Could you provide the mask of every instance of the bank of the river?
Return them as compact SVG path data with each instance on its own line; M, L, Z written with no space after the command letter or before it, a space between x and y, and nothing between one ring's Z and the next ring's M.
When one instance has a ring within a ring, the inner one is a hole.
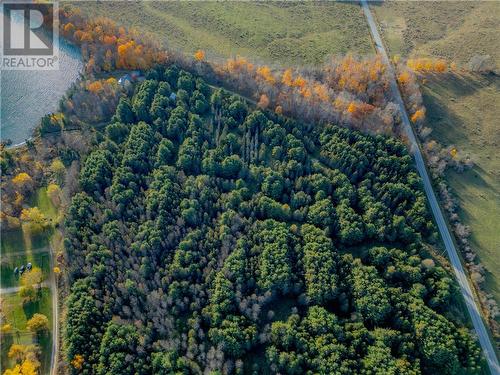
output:
M0 106L1 110L0 137L1 141L11 140L13 145L21 143L32 136L33 130L39 123L41 118L46 114L57 110L59 101L71 85L78 77L83 69L83 65L79 48L70 44L61 38L59 45L59 69L54 71L37 71L6 70L0 71L0 95L1 99ZM0 49L3 43L0 39ZM22 22L14 19L13 22Z

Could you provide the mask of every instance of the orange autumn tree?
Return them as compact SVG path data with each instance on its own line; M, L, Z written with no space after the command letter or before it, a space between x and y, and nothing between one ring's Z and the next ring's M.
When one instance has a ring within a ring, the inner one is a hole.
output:
M118 52L117 67L126 69L133 66L133 56L135 49L136 45L135 41L131 40L129 41L125 41L118 45L117 52Z
M194 54L194 56L195 60L200 62L204 60L205 58L205 52L202 50L197 50Z
M107 45L117 44L116 43L117 41L117 37L114 35L105 35L103 38L103 43Z
M305 86L304 86L299 89L299 92L303 97L308 99L312 97L312 91L309 87Z
M419 72L431 72L442 73L448 71L448 65L446 61L442 59L426 58L417 58L413 59L407 59L407 65L411 70Z
M374 110L374 106L370 105L371 104L365 103L359 102L359 103L352 101L349 105L347 109L347 112L351 114L354 118L361 118L365 116Z
M328 89L327 89L325 85L321 84L315 84L313 88L313 90L316 96L322 101L328 101L329 99Z
M270 68L267 66L262 66L257 69L257 75L263 79L266 82L271 85L273 85L276 83L276 79L273 75Z
M448 65L445 60L439 60L435 62L434 66L434 70L437 72L441 73L447 71L448 67Z
M268 107L270 103L270 101L266 94L262 94L260 97L259 101L257 104L258 107L262 109L264 109Z
M254 67L253 64L249 63L246 59L240 56L236 56L235 58L231 58L227 60L225 65L222 66L222 69L227 71L230 73L248 72L253 71Z
M282 75L281 82L285 87L289 87L293 89L297 89L300 95L307 99L312 98L313 91L322 100L327 100L327 91L326 87L322 87L319 84L314 86L312 90L310 86L312 84L305 78L299 75L294 78L293 74L292 69L289 68L284 71Z
M87 85L87 89L92 92L95 93L97 93L103 90L103 86L101 82L99 81L94 81L92 82L91 82Z
M70 22L69 22L63 27L64 35L71 35L73 34L75 30L75 26Z
M286 69L283 73L281 82L285 85L288 86L292 86L293 84L293 77L292 70L290 69Z
M166 52L156 43L151 39L132 29L128 30L122 27L118 27L113 21L103 17L93 19L84 17L74 8L65 4L60 10L60 23L61 33L78 45L82 46L82 53L87 64L86 70L90 73L97 72L101 70L110 71L116 68L121 69L147 69L158 63L164 63L167 58Z
M417 123L419 121L423 120L425 116L425 110L424 108L420 108L411 116L411 120L413 123Z
M297 87L302 89L306 86L307 82L307 80L301 76L300 75L294 79L292 85L292 86Z
M383 64L378 56L373 59L359 59L355 58L351 55L347 55L340 62L336 63L327 71L328 75L328 80L331 85L341 90L345 90L357 94L366 91L369 84L374 82L381 81L381 77L385 71L384 65Z
M409 72L405 70L400 74L399 74L398 78L398 82L403 85L406 84L408 84L411 80L411 76Z

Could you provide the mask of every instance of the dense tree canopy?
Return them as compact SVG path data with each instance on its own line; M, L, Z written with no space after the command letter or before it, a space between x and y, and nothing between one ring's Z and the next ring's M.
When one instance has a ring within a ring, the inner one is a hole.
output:
M448 310L456 291L447 271L428 259L425 243L434 233L420 181L404 145L394 138L367 135L330 125L312 127L274 113L253 109L241 98L219 89L213 90L200 79L174 67L159 67L135 88L134 97L121 99L115 116L105 130L96 137L94 149L85 159L80 174L81 192L74 196L66 217L66 247L72 285L65 328L66 355L74 373L95 374L197 374L201 373L364 374L442 374L479 373L482 361L475 341Z

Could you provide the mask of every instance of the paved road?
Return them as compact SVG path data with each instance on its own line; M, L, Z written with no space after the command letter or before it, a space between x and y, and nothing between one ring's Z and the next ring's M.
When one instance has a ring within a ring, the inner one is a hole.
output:
M56 276L53 271L54 267L54 256L52 247L50 247L50 267L49 284L51 289L52 303L52 345L51 358L50 375L56 375L57 371L57 358L59 351L59 323L58 300L58 293L57 289Z
M479 309L476 303L458 254L432 187L418 143L415 136L398 87L394 70L390 62L375 22L366 0L361 0L361 4L369 26L377 51L382 58L391 76L391 89L395 100L400 109L403 126L405 131L412 146L412 151L415 161L417 169L423 181L425 192L442 238L450 261L453 268L468 310L482 349L490 370L493 375L500 374L499 362L481 317Z

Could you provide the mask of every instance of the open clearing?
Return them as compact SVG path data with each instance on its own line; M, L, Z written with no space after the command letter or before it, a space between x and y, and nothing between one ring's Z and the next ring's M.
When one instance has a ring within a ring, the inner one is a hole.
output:
M500 67L500 56L498 52L500 45L498 37L498 20L500 16L500 3L493 1L462 2L442 1L426 2L424 7L421 2L403 2L387 1L383 3L372 3L371 7L374 12L387 45L391 54L400 54L404 56L431 57L431 56L443 58L464 65L475 55L490 55Z
M461 154L468 154L476 164L473 169L461 174L451 171L446 174L447 181L458 199L461 207L459 214L463 223L472 229L471 242L488 271L486 282L487 289L500 302L499 282L500 272L498 253L500 246L500 224L498 220L500 216L500 160L496 158L500 137L498 129L500 78L462 73L430 77L423 87L424 103L427 109L427 125L433 129L431 136L445 146L455 145ZM427 56L441 57L464 66L475 55L488 54L500 67L500 43L498 37L498 20L500 16L500 2L434 2L423 5L413 2L385 2L378 5L372 4L386 43L393 55L400 54L404 56L420 57Z
M152 33L164 44L190 54L199 49L205 50L210 58L225 58L239 54L253 61L261 60L270 64L276 63L300 65L322 64L330 54L344 54L348 52L363 54L372 53L368 29L360 7L355 3L342 3L332 2L312 3L277 2L263 3L235 2L159 2L155 1L137 2L120 2L112 1L95 3L90 1L74 3L86 14L93 16L104 16L114 19L117 23L137 28L141 31Z

